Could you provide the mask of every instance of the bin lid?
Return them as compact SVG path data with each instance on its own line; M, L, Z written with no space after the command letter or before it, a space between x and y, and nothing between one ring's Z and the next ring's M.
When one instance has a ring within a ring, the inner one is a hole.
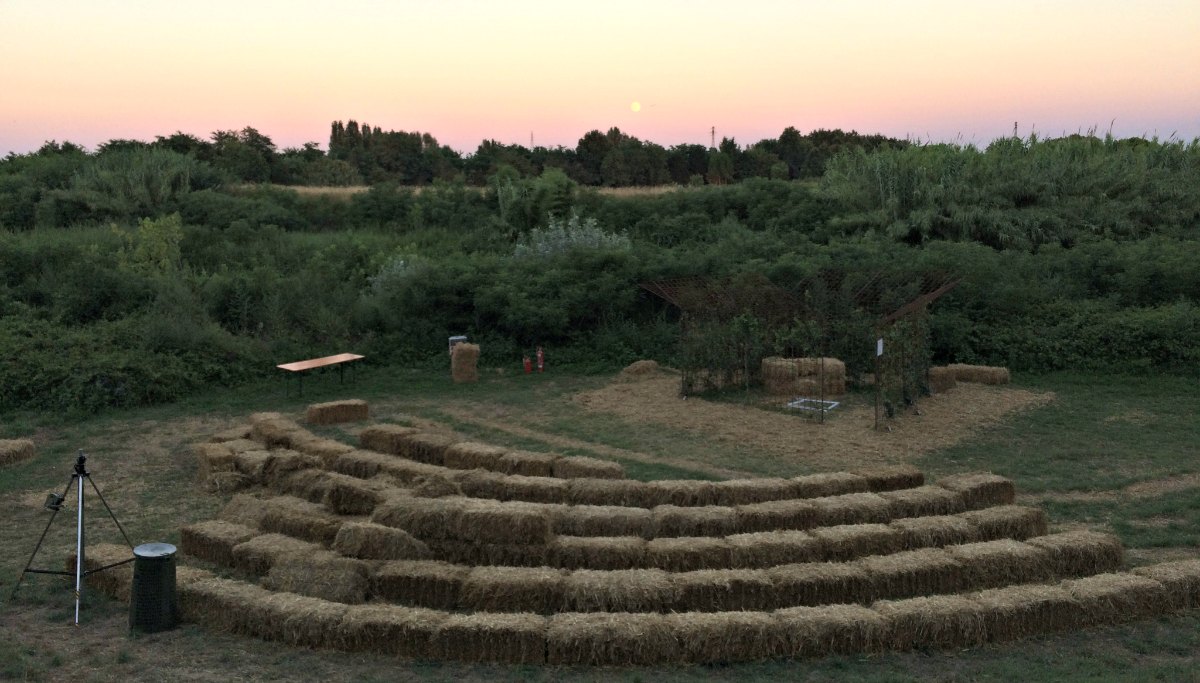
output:
M157 542L152 542L137 546L134 550L134 554L139 557L146 558L159 558L176 554L176 546L167 543Z

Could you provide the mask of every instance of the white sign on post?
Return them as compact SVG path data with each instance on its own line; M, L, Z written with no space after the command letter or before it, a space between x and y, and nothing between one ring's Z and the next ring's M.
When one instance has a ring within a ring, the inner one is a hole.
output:
M884 341L881 337L877 339L876 356L880 357L883 355Z

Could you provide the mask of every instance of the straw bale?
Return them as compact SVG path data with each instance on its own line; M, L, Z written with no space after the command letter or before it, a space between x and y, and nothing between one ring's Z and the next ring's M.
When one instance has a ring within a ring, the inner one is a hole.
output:
M871 607L887 621L887 644L891 649L906 650L916 647L929 648L961 648L974 646L985 642L987 635L986 608L977 601L969 597L958 595L938 595L910 598L905 600L893 601L884 600L876 602Z
M894 599L929 594L958 592L966 587L961 564L942 548L927 548L884 555L876 555L862 558L854 563L864 569L873 583L876 596Z
M279 479L273 488L281 494L297 497L315 503L321 503L325 502L333 477L342 476L325 470L317 469L307 469L294 472Z
M459 597L459 607L464 610L480 612L529 612L545 614L560 610L564 602L564 583L565 575L562 570L548 567L501 567L485 566L472 568L464 580Z
M938 486L929 485L912 488L882 492L878 494L890 503L890 516L894 518L915 517L930 515L943 515L959 513L965 511L964 497L960 493Z
M422 559L429 557L430 552L426 544L414 538L403 530L367 522L347 522L341 526L331 548L339 554L360 559L383 560Z
M263 586L271 590L288 592L345 604L360 604L366 600L370 586L370 570L363 560L337 557L307 558L298 557L285 559L272 565L262 582Z
M779 604L796 605L813 605L868 602L873 596L873 585L870 578L861 567L851 563L815 562L781 565L764 570L774 586Z
M177 588L186 584L210 578L214 576L213 572L195 567L184 565L177 565L176 570L176 582Z
M731 569L706 569L679 573L672 577L678 591L678 601L673 607L673 611L688 612L711 612L753 610L768 610L778 606L777 596L772 583L766 572L759 570Z
M715 490L712 482L699 480L657 480L645 483L646 507L654 507L660 505L691 506L706 506L713 505L715 500Z
M626 479L596 479L583 478L566 480L568 494L565 502L578 505L605 505L616 506L653 507L648 486L645 482Z
M817 528L810 530L810 535L821 543L824 559L828 561L845 561L869 555L882 555L899 551L903 542L902 535L896 530L885 524L852 524Z
M464 492L460 484L448 478L437 475L416 476L411 482L411 494L416 497L435 498L463 496Z
M457 606L462 586L470 569L466 566L431 560L398 560L385 562L377 568L372 579L372 595L390 602L436 609L453 609Z
M317 557L332 557L331 553L318 545L276 533L270 533L254 537L232 547L232 559L233 567L254 575L265 575L275 563L292 558Z
M505 477L506 493L506 499L510 500L554 504L563 504L567 502L570 496L568 480L564 480L551 477L532 477L520 475L509 475ZM589 480L593 481L625 481L623 480Z
M128 603L130 599L133 574L133 564L129 563L106 569L87 576L85 580L87 587L122 602ZM86 546L84 556L84 571L92 571L133 558L132 549L126 545L102 543ZM65 561L64 570L75 574L77 558L75 551L71 549Z
M215 443L250 439L252 435L252 426L249 424L243 424L219 432L210 436L208 441Z
M655 538L687 536L726 536L739 531L737 508L715 506L693 507L681 507L674 505L660 505L651 510L652 516L653 534Z
M316 598L302 598L291 601L282 625L282 638L285 642L295 645L309 647L328 647L340 645L340 637L343 619L348 609L347 605Z
M891 521L888 525L901 534L901 549L910 550L929 547L939 547L956 544L969 543L980 540L976 527L961 517L956 515L901 518Z
M218 472L236 472L233 451L223 443L199 443L192 446L192 451L197 460L198 475L201 481L205 480L211 475ZM0 441L0 464L6 464L6 444L19 443L10 441ZM24 440L28 445L28 453L19 457L21 459L32 457L33 451L32 441Z
M552 476L564 479L576 479L580 478L593 479L622 479L626 477L624 469L620 464L615 462L582 456L566 456L554 460L552 464Z
M336 473L327 473L326 495L324 501L327 508L336 513L346 515L368 515L387 498L384 488L380 483Z
M552 527L550 518L543 506L534 503L512 502L505 503L478 499L466 499L460 512L451 519L450 530L454 538L482 543L546 544L552 536Z
M647 566L647 541L639 536L601 537L557 536L548 544L548 561L551 565L568 569L586 569L609 570L643 568Z
M1175 608L1193 608L1200 607L1200 560L1193 559L1160 563L1136 568L1131 573L1157 581L1165 587L1169 599Z
M428 465L444 466L444 459L446 450L457 441L452 437L435 433L417 432L398 439L397 444L401 450L395 455Z
M453 474L454 480L453 485L457 486L463 495L475 498L483 498L497 500L507 500L508 489L507 484L508 475L482 469L457 472ZM431 493L437 493L437 488L430 488ZM432 481L434 478L423 478L424 481Z
M785 653L795 658L810 658L823 657L833 654L858 654L877 651L882 648L887 632L887 622L879 613L863 606L848 604L819 606L802 606L776 610L774 615L778 629L784 641Z
M417 607L368 604L349 606L343 616L338 639L345 649L419 659L430 659L435 653L432 644L433 636L450 615L445 612Z
M371 451L361 450L355 450L338 456L329 467L334 471L338 473L365 479L375 477L383 471L383 466L395 458Z
M610 571L581 569L573 571L566 575L563 585L565 605L567 609L583 612L663 612L678 603L678 589L672 574L656 569L614 570Z
M284 534L304 540L328 545L332 543L340 527L343 522L325 510L323 506L289 496L280 496L262 501L266 511L258 526L264 531Z
M270 453L271 457L266 462L261 479L262 483L269 485L277 485L294 472L308 469L323 468L323 462L316 456L306 454L291 450L275 450Z
M824 550L822 542L805 531L793 530L772 531L738 534L726 537L731 547L731 566L737 568L765 568L785 564L818 561L824 559Z
M228 567L233 566L233 547L247 541L260 534L259 530L250 527L221 520L209 520L181 527L181 549L185 554L223 566Z
M235 455L242 452L249 451L263 450L263 445L257 441L247 436L247 438L237 439L223 442L225 446L231 450Z
M766 502L737 506L736 510L737 520L737 530L744 533L762 532L778 530L791 530L811 528L817 524L818 507L811 500L793 499Z
M424 540L433 539L443 539L449 537L451 527L454 525L464 506L463 498L398 498L390 498L377 506L371 516L371 522L404 530L416 537Z
M935 394L944 393L954 389L957 383L955 373L952 369L942 366L929 367L928 379L930 391Z
M455 345L451 351L451 369L453 381L457 383L470 383L477 382L479 376L477 366L480 350L479 345L466 342L462 342Z
M504 543L483 543L471 541L451 540L430 540L427 544L433 557L442 560L459 564L474 566L542 566L548 563L549 551L547 545L539 545Z
M957 364L951 364L945 367L954 374L956 381L988 384L993 385L1006 384L1010 383L1010 374L1008 369L1003 367Z
M861 468L851 471L865 479L869 490L875 492L896 490L921 486L925 483L924 474L917 468L910 464L897 464L893 465L884 465Z
M1110 624L1163 615L1171 609L1173 601L1167 594L1167 589L1162 583L1142 575L1107 573L1063 582L1062 586L1080 605L1079 613L1085 625Z
M553 463L562 456L557 454L526 451L522 450L511 450L500 457L495 467L504 474L549 477L553 476Z
M797 486L793 480L781 478L757 478L753 479L737 479L714 482L714 505L730 506L750 504L796 498Z
M461 442L452 444L445 450L443 465L450 468L467 470L480 469L499 471L499 459L507 453L507 449L497 446L473 442Z
M481 614L453 614L437 628L432 637L432 656L437 659L508 664L544 664L546 659L546 632L549 624L546 617L534 614Z
M1013 504L1015 497L1015 486L1010 479L990 473L977 473L947 476L938 480L936 485L961 494L968 510L976 510L994 506Z
M1054 575L1062 577L1083 576L1114 571L1121 566L1124 556L1124 549L1119 539L1114 535L1088 531L1077 531L1050 535L1029 539L1028 544L1046 550L1049 555L1048 562Z
M359 434L359 444L363 449L393 455L402 453L402 443L407 437L417 433L418 429L394 424L376 424L364 428Z
M246 475L235 472L216 472L210 474L204 482L204 491L213 494L224 494L231 493L252 487L255 483Z
M724 538L698 537L683 537L681 538L658 538L648 541L646 549L647 562L650 566L674 572L691 571L703 569L721 569L730 568L732 563L732 545Z
M1047 522L1045 512L1040 508L1012 505L1005 505L973 511L968 511L960 516L975 527L981 540L1009 538L1023 540L1047 534Z
M653 537L653 511L644 508L613 506L585 505L572 505L556 508L553 520L555 532L562 535L581 536L641 536L647 538Z
M256 451L246 451L234 454L234 466L236 471L247 476L256 483L265 483L267 469L274 456L271 452L263 450Z
M255 413L250 416L252 438L256 440L270 448L284 447L291 448L293 444L293 439L301 439L305 436L311 436L307 431L302 429L296 422L278 413Z
M300 451L317 457L322 461L324 467L331 467L339 456L354 451L354 447L336 440L327 438L314 438L298 445Z
M218 515L219 519L257 529L266 513L266 508L260 498L245 494L237 494L232 497Z
M661 369L658 361L648 360L639 360L632 363L625 367L618 375L626 378L635 377L642 377L659 373Z
M555 665L622 666L676 663L680 658L679 645L666 617L660 614L594 614L562 613L550 617L546 636L547 663Z
M961 564L967 585L976 590L1003 586L1014 583L1023 583L1047 580L1054 577L1047 550L1009 539L998 540L950 546L944 549Z
M254 609L272 594L259 586L240 581L215 577L211 577L177 585L177 594L180 616L183 621L199 623L213 629L246 634L254 633L251 629L259 620L254 618Z
M874 523L885 523L891 520L891 502L875 493L854 493L843 495L812 499L812 503L816 508L816 524L820 526L844 525Z
M666 620L678 643L682 662L706 663L757 661L778 656L784 651L785 642L773 615L751 612L724 612L720 613L683 613L666 615Z
M989 640L998 641L1007 641L1050 632L1069 629L1078 625L1080 604L1063 587L1054 585L1022 584L982 591L972 596L986 609L985 616Z
M306 410L305 423L319 425L326 425L365 420L369 418L369 408L366 400L350 399L309 405Z

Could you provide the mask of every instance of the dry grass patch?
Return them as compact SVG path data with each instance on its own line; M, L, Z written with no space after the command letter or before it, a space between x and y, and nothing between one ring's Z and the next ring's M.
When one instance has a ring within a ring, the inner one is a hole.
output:
M965 596L945 595L939 596L919 597L897 601L878 601L871 607L887 621L887 646L897 650L909 650L915 647L944 648L960 648L976 646L987 640L987 609L977 601Z
M1133 569L1134 574L1157 581L1165 587L1174 606L1180 608L1193 608L1200 607L1200 560L1190 559L1156 564Z
M1114 571L1121 566L1124 556L1124 549L1119 539L1113 535L1089 531L1076 531L1033 538L1026 541L1029 545L1044 549L1048 554L1048 562L1055 575L1064 577L1071 576L1084 576Z
M470 567L429 560L401 560L386 562L377 568L372 579L372 593L379 598L396 603L438 609L453 609L457 606L462 586L469 572Z
M883 646L887 632L887 621L877 612L863 606L841 604L814 607L804 606L777 610L774 614L784 644L785 652L794 658L811 658L824 657L834 654L859 654L879 651Z
M732 545L724 538L698 537L684 537L682 538L657 538L649 541L646 546L646 560L652 567L674 572L681 572L705 569L721 569L731 567L732 555Z
M557 536L548 545L548 560L551 565L568 569L614 570L644 568L647 564L647 541L639 536L601 537Z
M974 526L981 539L1000 539L1007 538L1022 540L1047 534L1047 522L1045 512L1040 508L1012 505L1006 505L963 513L961 517Z
M810 500L792 499L742 505L736 508L738 530L744 533L762 532L778 530L791 530L812 528L817 525L818 515L818 506Z
M873 582L862 567L848 563L817 562L776 566L765 570L774 587L779 604L802 606L859 603L873 599Z
M369 407L365 400L352 399L308 405L305 415L305 423L316 425L326 425L365 420L369 418Z
M546 660L546 634L548 627L548 618L534 614L481 614L452 614L433 631L431 644L433 657L437 659L517 665L533 665L544 664Z
M765 572L753 570L719 569L707 569L678 573L672 577L678 592L678 602L672 609L682 612L710 612L756 610L767 610L778 606L772 582Z
M466 610L486 612L519 612L550 613L559 610L564 603L564 587L565 575L562 570L545 567L476 567L469 572L464 580L459 598L459 607Z
M693 507L681 507L674 505L659 505L652 510L653 534L655 538L690 536L726 536L739 531L737 509L717 506Z
M709 664L715 663L757 661L779 656L784 650L786 642L782 635L773 615L753 612L725 612L721 613L685 613L666 615L666 624L677 640L682 661Z
M868 555L879 555L893 553L901 549L902 537L899 532L884 524L859 524L817 528L809 531L810 535L821 543L823 558L828 561L845 561Z
M999 540L951 546L945 549L950 555L962 565L966 584L977 590L1004 586L1009 584L1042 581L1054 578L1053 569L1049 562L1049 553L1043 549L1010 539Z
M233 566L233 548L260 534L258 530L247 526L220 520L212 520L181 527L181 550L188 555L226 567Z
M373 523L358 522L348 522L341 526L331 548L339 554L355 558L373 560L390 560L423 559L430 557L427 545L402 530Z
M565 613L550 617L547 633L547 663L554 665L629 666L671 663L680 660L679 645L667 617L659 614L591 614Z
M570 573L563 582L566 609L582 612L663 612L678 602L678 589L671 574L657 569L632 569L611 571L577 570Z
M805 531L792 530L738 534L727 537L730 547L732 567L752 569L763 568L786 564L817 561L824 559L824 547L821 541Z

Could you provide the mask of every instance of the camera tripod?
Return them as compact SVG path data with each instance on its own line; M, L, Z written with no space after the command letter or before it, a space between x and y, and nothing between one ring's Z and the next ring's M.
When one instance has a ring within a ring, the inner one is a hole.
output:
M43 506L53 512L27 563L10 594L10 601L14 598L26 574L44 574L70 576L75 576L75 611L74 624L78 627L80 616L80 608L84 578L89 575L131 562L135 557L94 569L85 570L84 527L85 513L83 480L87 479L132 551L133 547L127 534L95 484L86 468L87 457L81 449L78 453L71 478L62 494L50 493ZM77 531L75 572L32 568L33 563L59 511L63 509L64 503L73 485L77 487Z

